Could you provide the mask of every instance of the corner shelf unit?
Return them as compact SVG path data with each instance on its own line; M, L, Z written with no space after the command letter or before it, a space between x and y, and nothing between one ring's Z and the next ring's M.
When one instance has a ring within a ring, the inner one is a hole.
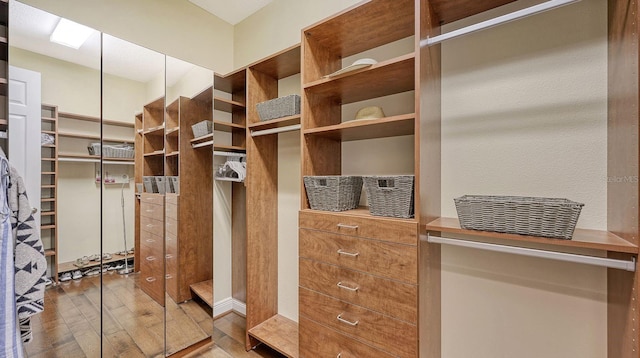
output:
M255 136L247 135L247 202L252 204L247 207L247 237L246 246L247 292L246 323L247 329L246 350L250 349L259 343L263 343L288 357L298 357L298 328L296 323L280 315L278 309L278 134ZM261 122L255 104L278 97L278 80L301 73L301 46L295 45L247 67L247 113L248 127L252 132L286 127L300 124L301 115Z
M59 139L58 126L58 110L57 106L42 104L41 109L41 129L43 133L53 136L53 145L46 147L41 150L41 181L42 185L40 211L41 222L40 235L45 246L45 257L47 257L52 279L57 285L58 281L58 230L57 226L58 220L58 181L59 177L58 150Z

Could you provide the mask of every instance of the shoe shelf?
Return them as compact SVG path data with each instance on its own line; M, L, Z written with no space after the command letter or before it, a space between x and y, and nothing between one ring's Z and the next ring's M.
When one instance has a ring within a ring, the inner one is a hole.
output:
M76 261L65 262L58 265L58 273L62 273L77 270L83 270L89 268L100 266L100 264L107 264L115 262L124 260L125 256L118 254L112 254L111 259L99 261L90 261L86 264L81 266L76 266ZM133 259L133 254L131 254L126 256L126 258L129 259Z

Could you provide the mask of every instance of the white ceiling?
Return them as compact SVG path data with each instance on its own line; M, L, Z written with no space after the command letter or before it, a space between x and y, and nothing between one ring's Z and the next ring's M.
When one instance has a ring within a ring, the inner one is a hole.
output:
M235 25L260 9L272 2L273 0L204 0L188 0L192 3L200 7L214 15L233 25Z
M95 69L100 69L100 33L97 31L77 50L58 44L49 41L49 36L59 21L60 17L21 3L17 1L10 1L10 45L47 56ZM162 54L105 34L103 46L103 65L105 73L141 82L146 83L158 77L164 72L165 60ZM171 86L195 65L167 57L167 86Z

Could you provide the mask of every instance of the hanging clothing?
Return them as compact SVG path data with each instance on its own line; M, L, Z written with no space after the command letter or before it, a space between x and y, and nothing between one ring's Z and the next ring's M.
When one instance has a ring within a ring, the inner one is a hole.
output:
M0 149L0 316L4 318L0 322L0 358L23 358L22 342L20 337L17 316L15 285L14 244L10 221L11 213L8 203L8 187L10 183L9 172L9 163Z
M47 265L42 242L39 234L39 230L32 212L32 208L29 203L24 182L16 169L10 166L10 185L8 195L8 200L11 211L11 223L15 240L15 289L18 317L22 327L21 332L24 342L30 341L32 337L29 318L34 315L44 310L44 294Z

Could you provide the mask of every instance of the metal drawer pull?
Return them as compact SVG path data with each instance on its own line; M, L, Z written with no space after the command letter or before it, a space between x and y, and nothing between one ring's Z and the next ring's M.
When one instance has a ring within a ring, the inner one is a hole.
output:
M155 279L157 278L151 277L147 277L146 280L147 282L151 283L157 280Z
M340 288L348 290L353 292L358 291L359 287L359 286L354 287L350 287L345 285L341 282L338 282L337 285Z
M145 241L149 243L153 243L157 241L154 239L146 239Z
M166 254L166 259L172 259L173 257L173 255L171 254Z
M347 324L351 326L357 326L359 323L359 321L357 321L353 322L342 318L342 314L340 314L337 316L337 320L343 323Z
M359 256L359 252L357 252L353 253L345 251L342 249L337 250L337 252L338 254L352 257L356 257Z
M165 277L165 279L172 279L173 278L171 274L166 274Z
M152 261L156 260L156 257L152 256L148 256L150 257L146 257L147 262L148 261Z
M357 225L350 225L339 223L337 225L338 228L343 228L357 230L359 226Z
M152 224L147 224L146 227L151 228L155 226Z
M341 356L342 358L341 353L338 353L336 357L337 358L341 358Z
M151 213L149 212L153 212L156 210L152 209L147 209L144 211Z

